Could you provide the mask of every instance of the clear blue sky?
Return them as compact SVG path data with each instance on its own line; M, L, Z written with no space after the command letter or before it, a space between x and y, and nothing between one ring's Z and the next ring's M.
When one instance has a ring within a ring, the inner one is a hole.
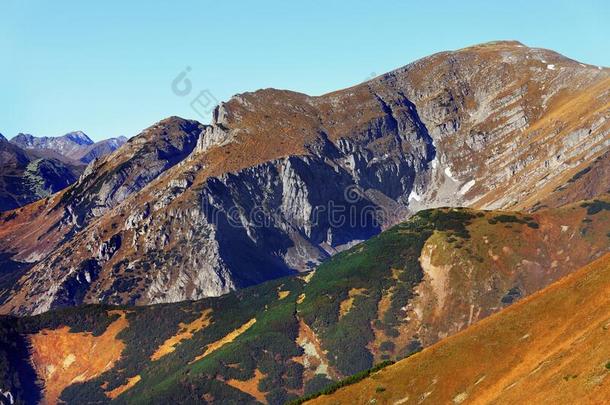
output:
M131 136L160 119L174 114L207 122L192 110L190 103L201 91L208 90L216 100L225 100L236 93L268 87L284 88L316 95L355 84L369 78L372 73L380 74L432 53L499 39L516 39L530 46L550 48L582 62L610 66L610 4L607 0L591 1L430 1L422 2L400 1L242 1L39 1L3 0L0 4L0 103L0 132L10 138L20 131L39 135L59 135L80 128L95 139L121 135ZM192 69L187 77L192 83L191 94L180 97L172 92L171 82L188 65Z

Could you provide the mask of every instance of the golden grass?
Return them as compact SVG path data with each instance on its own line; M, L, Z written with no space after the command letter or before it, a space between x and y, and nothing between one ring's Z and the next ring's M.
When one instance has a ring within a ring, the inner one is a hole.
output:
M140 375L136 375L136 376L129 378L125 384L105 393L107 397L113 399L117 397L131 388L141 380L141 376Z
M250 395L260 402L265 404L267 403L264 392L262 392L258 389L258 385L261 379L266 376L258 369L254 369L254 375L251 379L244 381L232 379L225 381L227 384L232 386L237 389Z
M38 377L42 380L44 400L45 404L56 404L62 391L71 384L90 380L95 378L113 367L118 360L125 346L124 342L115 337L128 326L125 311L109 311L109 314L120 314L119 318L110 324L104 333L99 336L93 336L90 332L71 333L69 327L65 326L53 330L45 329L29 337L31 344L31 361Z
M542 404L569 403L604 403L610 396L610 371L605 368L610 358L610 298L610 253L587 266L506 309L479 322L464 331L446 339L413 356L383 370L357 384L344 388L329 396L323 396L311 402L322 404L365 404L374 399L377 404L398 403L402 404L427 403L511 404L530 403Z
M315 274L315 272L317 271L313 270L300 277L306 284L310 282L312 278Z
M356 296L366 294L364 293L368 290L364 288L351 288L348 293L348 298L344 300L340 303L340 308L339 319L346 315L351 309Z
M290 291L278 291L278 299L281 300L287 297L290 293Z
M211 321L210 317L212 312L211 309L207 309L202 312L200 317L188 324L180 323L178 333L165 341L155 352L151 357L151 360L155 361L172 352L175 351L177 345L184 340L192 339L194 333L210 325Z
M215 351L232 342L238 337L245 332L256 323L256 319L252 317L252 319L245 323L238 328L231 332L221 339L214 342L206 346L204 353L196 357L191 363L195 362L202 359Z

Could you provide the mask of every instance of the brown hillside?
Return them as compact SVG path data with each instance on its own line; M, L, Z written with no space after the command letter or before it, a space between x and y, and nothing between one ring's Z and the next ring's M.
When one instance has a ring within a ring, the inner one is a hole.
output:
M563 403L598 404L607 403L610 393L610 253L600 259L526 299L415 355L381 371L355 385L344 388L329 396L320 397L311 404L407 404L426 403L433 404L448 403L480 404Z

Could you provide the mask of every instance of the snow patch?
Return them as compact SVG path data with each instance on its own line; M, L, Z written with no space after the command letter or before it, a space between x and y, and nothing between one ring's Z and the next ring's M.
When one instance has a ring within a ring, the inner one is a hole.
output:
M547 67L548 70L555 70L555 65L553 64L548 64Z
M473 179L466 183L460 188L459 193L462 195L466 194L475 184L475 180Z
M444 171L445 175L455 182L457 182L457 179L453 177L453 174L450 167L446 167Z
M420 202L422 199L422 197L413 189L410 193L408 197L408 201L410 202L410 201L414 200L418 202Z

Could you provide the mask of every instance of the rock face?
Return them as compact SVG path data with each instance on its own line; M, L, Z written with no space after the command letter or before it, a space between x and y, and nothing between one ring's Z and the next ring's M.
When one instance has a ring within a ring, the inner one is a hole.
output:
M498 42L434 55L354 87L317 97L271 89L238 95L217 107L210 127L177 118L166 119L135 137L117 151L91 164L78 182L49 201L25 209L0 228L0 247L20 260L37 262L2 306L4 312L29 313L78 302L146 303L167 302L217 295L271 278L309 269L328 256L369 237L425 207L465 205L481 208L534 209L547 187L559 187L609 149L610 141L610 70L581 64L547 50L528 48L516 42ZM37 223L36 238L21 239L19 229ZM579 200L579 191L573 192L564 202Z

